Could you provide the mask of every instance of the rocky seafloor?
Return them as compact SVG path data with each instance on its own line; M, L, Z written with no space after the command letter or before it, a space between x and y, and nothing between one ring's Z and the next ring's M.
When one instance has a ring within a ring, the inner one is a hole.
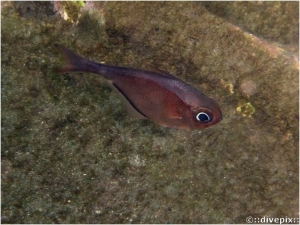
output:
M89 2L71 5L55 2L1 2L1 13L1 170L2 174L1 191L1 223L247 223L247 219L274 218L292 218L295 223L299 222L299 73L298 45L299 2ZM129 118L121 102L98 74L57 74L57 69L61 63L61 58L54 47L54 43L60 43L93 60L113 65L144 69L150 65L169 72L202 91L220 104L223 112L223 121L205 130L187 131L161 127L150 121Z

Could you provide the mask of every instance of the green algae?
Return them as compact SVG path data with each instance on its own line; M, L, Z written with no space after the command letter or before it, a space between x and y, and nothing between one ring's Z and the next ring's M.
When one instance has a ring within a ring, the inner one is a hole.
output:
M255 108L250 102L244 103L246 102L243 101L239 102L236 110L239 113L243 116L251 117L255 112Z
M85 5L84 1L64 1L60 3L62 4L64 11L65 16L66 14L66 20L69 20L74 23L78 22L78 20L80 16L80 9Z
M34 16L18 15L13 2L2 9L2 90L1 95L2 113L2 223L10 223L244 223L248 216L296 217L298 212L298 70L292 58L284 52L274 56L264 45L258 44L241 30L234 28L223 20L209 13L198 3L99 2L94 4L92 9L82 13L77 25L65 20L58 15L35 18ZM198 88L219 102L224 113L224 120L211 128L200 131L182 131L160 127L149 121L141 121L128 117L120 101L99 76L90 74L59 74L55 72L61 59L53 46L54 42L64 44L90 59L110 64L139 68L147 68L146 64L168 71ZM255 107L255 114L252 107L241 108L244 113L250 111L251 117L245 117L235 111L240 102L249 103ZM254 81L257 91L244 93L241 87L245 80Z

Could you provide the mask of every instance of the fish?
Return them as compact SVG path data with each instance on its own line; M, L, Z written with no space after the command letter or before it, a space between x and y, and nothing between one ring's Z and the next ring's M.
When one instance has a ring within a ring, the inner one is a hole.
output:
M134 117L142 119L148 119L161 126L178 129L191 130L200 130L214 125L222 120L222 112L219 106L215 100L207 96L202 92L167 72L157 69L154 71L149 71L124 67L114 66L94 62L79 55L71 50L60 44L55 44L55 46L62 55L64 59L65 63L59 70L60 73L79 72L86 72L98 74L105 78L112 89L119 94L125 104L127 109Z

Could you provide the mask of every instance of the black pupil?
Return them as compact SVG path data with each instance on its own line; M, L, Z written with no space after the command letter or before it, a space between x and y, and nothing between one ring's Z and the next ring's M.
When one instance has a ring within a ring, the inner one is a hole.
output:
M209 116L205 113L199 113L198 116L197 115L199 121L204 122L209 122L210 120Z

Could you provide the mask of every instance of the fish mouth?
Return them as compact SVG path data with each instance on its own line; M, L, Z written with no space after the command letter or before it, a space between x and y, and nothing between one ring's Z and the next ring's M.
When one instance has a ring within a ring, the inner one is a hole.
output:
M224 115L220 114L219 121L223 120L223 116Z
M219 109L218 108L216 115L217 119L216 117L216 123L221 121L222 119L223 121L223 115L221 110Z

